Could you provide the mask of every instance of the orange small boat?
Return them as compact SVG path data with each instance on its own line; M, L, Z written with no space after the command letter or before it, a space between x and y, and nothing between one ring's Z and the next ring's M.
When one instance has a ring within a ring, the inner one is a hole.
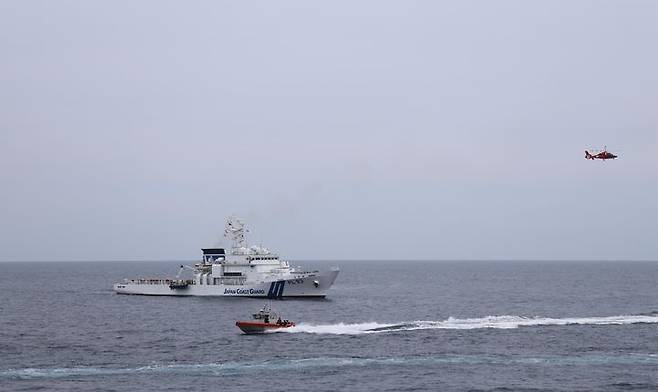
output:
M282 320L278 314L271 310L270 305L266 304L259 312L252 315L252 320L246 321L236 321L236 326L240 328L245 334L262 334L267 332L285 328L289 328L295 326L294 322L287 320Z

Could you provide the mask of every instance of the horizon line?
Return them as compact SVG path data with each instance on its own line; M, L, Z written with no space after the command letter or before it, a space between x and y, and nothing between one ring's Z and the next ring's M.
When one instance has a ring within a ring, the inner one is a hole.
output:
M415 262L518 262L658 262L658 259L567 259L563 258L557 259L531 259L519 258L503 259L499 258L491 259L412 259L384 258L378 259L374 258L372 259L291 259L285 260L291 262L390 262L394 261ZM52 259L54 260L0 260L0 263L55 263L59 262L84 263L113 262L171 262L182 263L199 262L190 260L176 259L101 259L85 260L81 259L61 260Z

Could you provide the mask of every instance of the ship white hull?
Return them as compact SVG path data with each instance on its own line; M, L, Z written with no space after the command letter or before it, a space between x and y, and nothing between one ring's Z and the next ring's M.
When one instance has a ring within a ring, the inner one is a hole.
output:
M161 283L154 284L126 282L114 284L114 291L121 294L165 296L207 296L240 297L278 298L293 297L325 297L338 275L339 270L332 270L301 278L289 278L242 285L233 285L219 284L215 285L191 284L183 288L170 288L169 284Z

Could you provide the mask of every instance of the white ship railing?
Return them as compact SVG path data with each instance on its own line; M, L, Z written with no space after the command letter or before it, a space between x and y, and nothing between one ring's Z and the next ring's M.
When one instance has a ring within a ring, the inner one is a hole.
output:
M222 277L220 278L216 278L215 282L219 282L220 284L231 285L244 285L246 282L246 277Z
M165 284L167 285L173 282L183 282L189 284L194 284L196 283L192 280L168 279L164 279L154 278L152 279L145 278L141 279L125 279L124 282L134 284L157 285L161 285Z

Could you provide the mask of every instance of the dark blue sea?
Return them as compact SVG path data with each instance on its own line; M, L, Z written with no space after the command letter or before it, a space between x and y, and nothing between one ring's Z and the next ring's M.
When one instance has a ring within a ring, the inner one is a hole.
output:
M658 262L410 262L337 262L296 263L316 269L339 265L342 271L326 300L275 300L272 307L300 325L289 331L262 335L243 335L234 325L235 320L247 317L263 305L265 300L242 298L153 297L116 295L111 289L113 283L127 277L173 276L180 262L98 262L0 263L0 391L222 391L591 391L658 390Z

